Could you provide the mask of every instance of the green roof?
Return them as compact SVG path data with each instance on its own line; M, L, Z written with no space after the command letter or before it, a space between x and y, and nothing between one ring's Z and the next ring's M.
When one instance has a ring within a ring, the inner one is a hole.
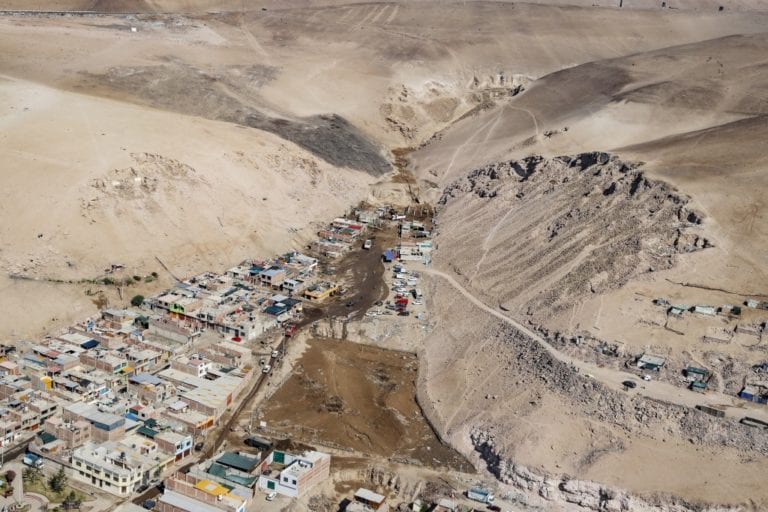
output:
M245 456L230 452L225 452L222 456L218 458L216 462L225 466L231 467L246 472L251 472L259 463L258 459Z
M259 477L245 477L231 473L227 467L215 461L210 467L207 472L212 475L244 487L252 487Z
M49 433L45 432L42 432L38 434L38 436L41 440L43 444L47 444L56 440L57 438L53 435Z
M145 425L137 429L137 433L145 436L151 439L155 439L154 438L158 433L158 432L150 428Z

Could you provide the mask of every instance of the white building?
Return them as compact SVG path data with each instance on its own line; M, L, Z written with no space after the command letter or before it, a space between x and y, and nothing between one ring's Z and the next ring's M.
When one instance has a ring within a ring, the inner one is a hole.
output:
M269 491L275 491L281 494L292 497L301 497L317 484L329 477L331 456L325 453L314 451L310 451L302 454L294 455L279 451L273 451L265 461L268 469L261 474L258 484L260 488ZM274 464L276 469L271 468Z
M140 485L147 484L161 473L164 468L173 461L174 456L157 450L157 443L135 436L131 436L120 442L109 441L99 445L88 443L74 450L72 455L73 479L118 496L126 497L132 494Z

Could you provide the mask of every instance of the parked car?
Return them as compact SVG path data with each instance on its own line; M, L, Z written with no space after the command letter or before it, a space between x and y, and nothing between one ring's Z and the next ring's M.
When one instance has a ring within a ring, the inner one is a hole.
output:
M629 380L624 380L622 384L627 388L632 389L636 388L637 384L636 382Z
M421 305L424 303L420 300L417 299L412 301L412 304L417 305Z
M368 250L370 250L372 247L372 240L370 239L366 239L363 245L363 249Z
M147 510L151 510L155 508L156 503L153 499L148 499L143 502L143 508Z
M273 358L277 358L279 355L279 354L278 350L273 350L271 353L271 357Z
M266 495L266 500L269 501L273 501L277 495L278 494L274 491L271 492Z
M204 447L204 442L198 442L194 447L195 451L202 451Z
M643 375L643 377L642 377L644 381L651 381L652 379L652 377L651 376L646 374L647 375Z
M268 374L270 373L272 368L271 365L268 364L263 367L262 372L264 374Z

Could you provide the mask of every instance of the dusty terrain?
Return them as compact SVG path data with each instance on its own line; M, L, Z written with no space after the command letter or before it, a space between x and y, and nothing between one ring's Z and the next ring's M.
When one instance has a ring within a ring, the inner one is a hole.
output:
M408 326L363 318L364 310L386 293L377 270L361 275L352 267L341 270L366 287L354 293L352 307L337 302L330 313L355 320L343 327L345 341L315 341L301 360L301 368L270 401L274 416L297 421L288 406L340 398L345 428L366 433L350 437L331 427L336 412L309 407L305 425L330 444L353 440L355 450L431 464L417 439L435 441L410 400L418 367L416 394L441 436L532 504L556 509L690 510L699 502L765 508L765 441L761 433L696 411L618 391L614 383L585 377L478 303L527 325L562 354L602 366L607 375L626 370L626 361L646 350L669 357L669 368L654 377L686 394L679 370L692 363L714 371L714 392L733 395L765 353L763 337L742 333L715 345L701 340L716 331L755 326L768 320L764 310L746 311L740 318L687 316L673 321L651 301L719 306L767 296L764 143L768 122L768 6L760 0L717 2L706 0L645 1L553 0L534 2L317 2L5 0L4 9L98 10L103 16L0 15L0 142L4 186L0 194L0 336L11 339L36 335L165 286L176 276L305 245L320 224L364 199L375 205L420 200L439 204L434 267L460 284L466 295L435 274L428 297L428 320ZM334 393L337 380L366 383L357 392ZM380 429L368 414L375 403L386 405ZM418 433L395 449L392 436L411 429ZM621 347L622 357L596 353L604 343ZM121 286L102 282L114 262L126 268L109 276ZM384 351L383 347L417 352L419 357ZM351 338L380 348L349 345Z
M471 466L460 456L440 443L425 421L413 398L418 365L415 354L386 350L364 345L329 339L309 340L308 349L294 367L292 375L270 399L261 416L272 430L306 443L318 442L341 446L359 453L399 460L414 460L417 464L455 469L471 470Z

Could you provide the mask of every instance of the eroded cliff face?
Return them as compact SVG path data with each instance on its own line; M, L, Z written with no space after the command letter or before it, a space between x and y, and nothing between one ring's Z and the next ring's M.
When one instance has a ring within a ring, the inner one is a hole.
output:
M649 498L641 498L623 490L596 482L572 478L566 475L556 476L530 469L500 455L496 450L495 436L481 429L474 429L471 434L472 443L489 469L501 482L522 493L517 495L519 501L557 507L560 510L576 510L606 512L742 512L749 509L742 506L726 506L697 504L672 496L660 494ZM749 510L758 510L750 507Z

